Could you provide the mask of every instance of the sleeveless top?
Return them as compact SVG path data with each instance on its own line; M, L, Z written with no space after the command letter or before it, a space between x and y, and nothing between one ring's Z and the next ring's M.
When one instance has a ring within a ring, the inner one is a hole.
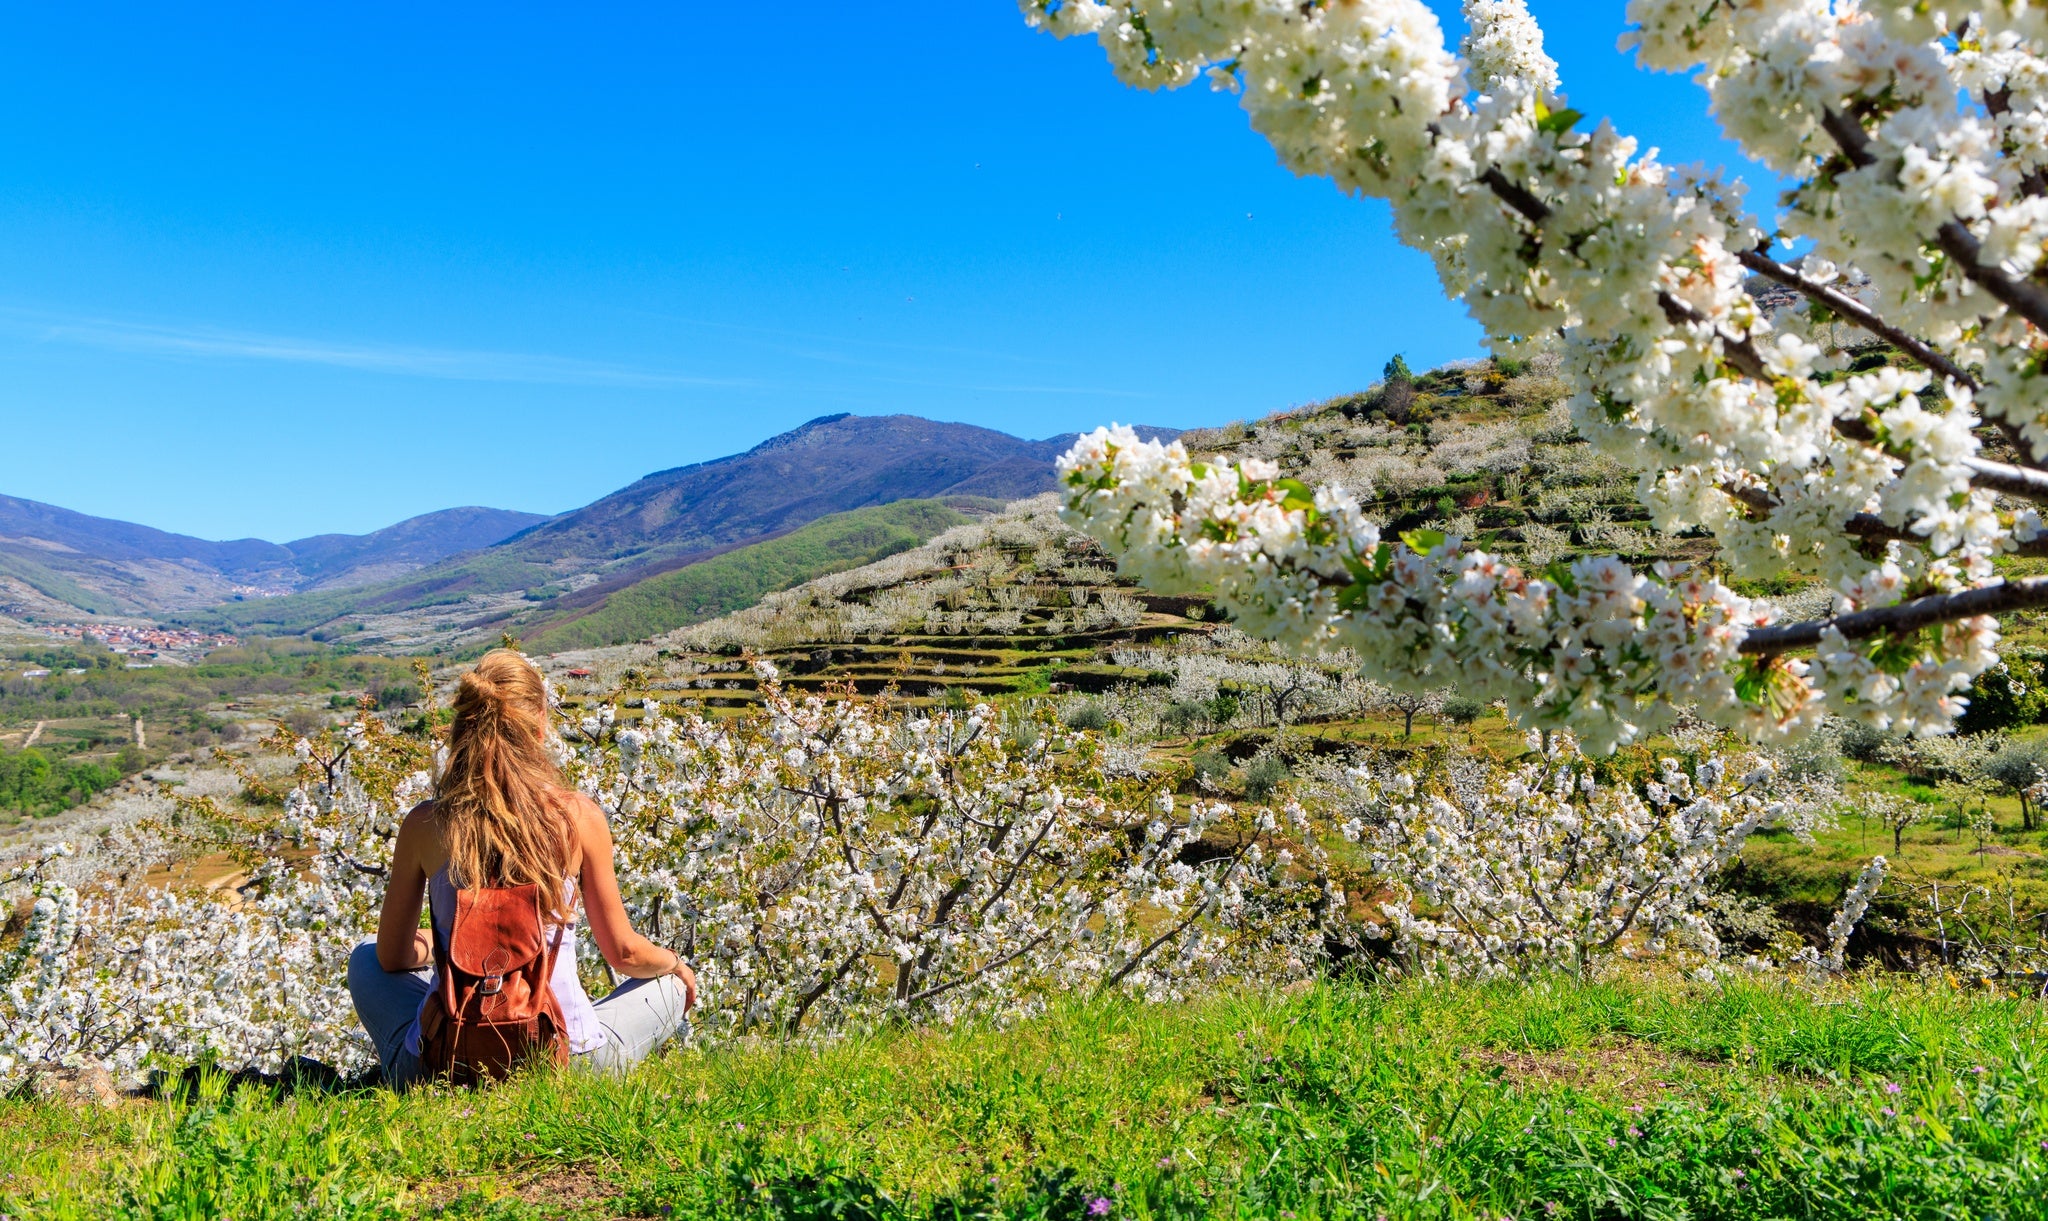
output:
M577 975L576 921L573 917L561 927L561 940L551 979L551 988L562 1012L571 1054L581 1054L605 1045L606 1036L594 1013L594 1008ZM454 913L457 907L457 889L445 866L429 878L428 895L434 938L442 954L446 953ZM420 1051L418 1014L405 1034L405 1049L416 1056ZM438 971L435 967L421 1005L421 1011L438 993ZM565 895L573 902L574 882L565 884ZM554 936L554 926L548 926L548 937Z

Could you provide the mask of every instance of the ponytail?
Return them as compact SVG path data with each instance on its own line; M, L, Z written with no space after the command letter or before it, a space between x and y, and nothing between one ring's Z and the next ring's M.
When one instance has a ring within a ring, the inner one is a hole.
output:
M433 815L449 855L450 877L466 888L537 884L546 917L555 922L566 922L569 838L566 814L554 797L564 785L546 746L547 712L546 688L538 671L518 652L497 648L459 679L446 763L436 784Z

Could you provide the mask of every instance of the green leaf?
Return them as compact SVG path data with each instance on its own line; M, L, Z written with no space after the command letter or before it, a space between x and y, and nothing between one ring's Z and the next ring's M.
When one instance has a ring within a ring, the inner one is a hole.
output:
M1583 116L1581 112L1568 108L1555 111L1550 111L1540 103L1537 103L1537 127L1539 131L1555 136L1569 131Z
M1393 555L1393 546L1382 542L1370 552L1363 555L1345 556L1343 562L1352 579L1350 583L1338 591L1337 600L1340 609L1349 610L1362 602L1374 586L1385 581L1390 571Z
M1543 568L1544 577L1566 594L1576 594L1576 581L1567 563L1562 559L1555 559Z
M1192 478L1199 481L1205 479L1210 471L1208 465L1203 463L1191 463L1189 469Z
M1284 478L1274 481L1273 486L1283 492L1282 507L1289 510L1298 510L1312 508L1314 503L1313 491L1298 479Z
M1439 547L1446 541L1446 535L1439 531L1431 529L1414 529L1403 533L1399 536L1402 542L1417 553L1425 555Z

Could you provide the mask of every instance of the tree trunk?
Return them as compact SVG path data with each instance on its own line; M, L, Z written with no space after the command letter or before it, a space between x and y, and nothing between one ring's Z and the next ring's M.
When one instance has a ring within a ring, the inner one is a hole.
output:
M1403 709L1404 715L1404 738L1408 738L1412 737L1412 730L1414 717L1417 711L1413 708Z

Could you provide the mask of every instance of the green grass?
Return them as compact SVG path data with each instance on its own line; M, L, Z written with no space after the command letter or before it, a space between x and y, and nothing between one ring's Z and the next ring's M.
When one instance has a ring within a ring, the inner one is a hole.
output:
M522 631L523 648L546 653L640 640L754 605L765 595L831 573L872 563L920 544L968 518L935 500L907 500L827 516L782 536L642 580L612 592L593 605L576 608Z
M1818 995L1780 983L1696 985L1646 978L1605 984L1326 986L1302 995L1219 997L1179 1006L1073 1005L1010 1029L884 1034L816 1050L769 1045L669 1055L621 1081L541 1074L489 1092L280 1096L260 1089L88 1111L48 1104L0 1103L0 1211L23 1217L1082 1217L1098 1198L1112 1217L2036 1217L2048 1209L2048 1083L2041 1074L2048 1024L2038 1003L1907 986L1843 986Z

